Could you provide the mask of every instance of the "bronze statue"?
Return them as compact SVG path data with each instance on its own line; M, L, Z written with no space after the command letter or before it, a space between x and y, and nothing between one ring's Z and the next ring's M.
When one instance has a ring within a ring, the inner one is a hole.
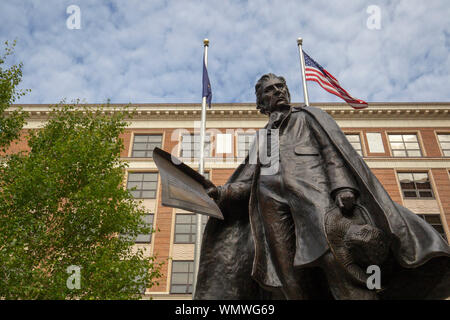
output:
M260 130L246 160L236 170L225 185L208 189L208 194L215 199L224 216L224 221L210 218L205 229L195 299L353 299L444 298L450 295L450 248L441 236L429 225L410 211L393 201L362 159L352 147L334 120L325 112L317 108L303 106L291 107L288 87L284 79L273 74L265 74L256 84L257 109L270 117L264 131ZM381 288L369 288L367 268L375 264L381 271ZM266 152L270 161L265 160Z

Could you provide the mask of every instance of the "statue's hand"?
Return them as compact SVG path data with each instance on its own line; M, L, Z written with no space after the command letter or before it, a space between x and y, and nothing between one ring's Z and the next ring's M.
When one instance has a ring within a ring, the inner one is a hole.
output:
M218 200L220 196L220 192L218 188L219 187L210 187L212 188L208 188L206 191L207 194L216 201Z
M355 202L356 199L355 194L351 189L344 189L337 192L336 197L335 199L336 203L341 210L350 211L353 209Z

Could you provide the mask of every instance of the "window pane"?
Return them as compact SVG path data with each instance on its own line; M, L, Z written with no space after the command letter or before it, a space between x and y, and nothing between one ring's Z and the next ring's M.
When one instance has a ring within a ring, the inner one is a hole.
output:
M441 220L439 216L440 215L436 215L432 214L434 215L424 215L425 220L429 223L432 224L441 224Z
M134 143L133 148L134 151L142 150L146 150L147 143Z
M156 192L154 191L142 191L142 198L152 199L156 197Z
M413 177L412 173L398 173L398 177L401 183L402 182L411 182L413 181Z
M406 142L413 142L417 141L417 136L415 135L403 135L403 140Z
M142 187L142 189L147 190L155 190L157 186L157 182L143 182Z
M422 198L432 198L433 196L433 194L429 191L419 191L419 196Z
M447 141L450 142L450 134L438 134L438 137L439 141L443 142Z
M391 148L393 149L397 149L401 150L405 149L405 147L403 143L391 143Z
M391 135L390 133L389 138L389 140L392 142L397 142L401 141L399 142L403 141L402 136L400 135Z
M428 174L426 173L413 173L414 180L415 182L419 182L419 183L428 181Z
M140 182L128 182L128 189L131 189L135 187L138 189L140 189L142 183Z
M154 142L161 143L162 141L162 135L151 135L149 136L148 137L148 142Z
M423 183L416 183L417 187L417 189L425 189L430 190L431 188L431 184L429 182L425 182Z
M401 150L393 150L393 155L396 156L406 156L406 152Z
M359 142L360 138L359 140L359 135L353 134L346 134L347 139L351 142Z
M192 228L190 227L194 225L189 224L185 225L176 225L176 230L174 231L178 234L180 233L182 234L193 233L191 232L195 230L195 228Z
M409 150L408 149L407 154L410 157L419 157L421 156L421 152L417 150L413 151Z
M193 221L193 215L189 214L177 214L176 217L176 223L192 223Z
M407 198L417 198L417 195L415 191L404 191L404 197Z
M141 173L129 173L129 177L128 181L142 181L143 177L143 174Z
M134 138L134 142L147 142L147 136L145 135L135 135Z
M191 241L191 235L181 234L175 234L175 235L174 243L190 243Z
M172 266L172 272L188 272L189 268L189 263L187 262L173 261Z
M411 149L409 150L415 149L419 149L419 147L418 143L414 142L409 142L411 143L405 143L406 150L407 149Z
M172 282L175 284L179 284L179 283L183 284L187 284L188 282L188 273L177 273L172 276Z
M412 182L408 183L401 183L401 188L406 190L410 190L410 189L414 190L415 188L415 184Z
M144 177L144 181L157 181L157 173L145 173Z

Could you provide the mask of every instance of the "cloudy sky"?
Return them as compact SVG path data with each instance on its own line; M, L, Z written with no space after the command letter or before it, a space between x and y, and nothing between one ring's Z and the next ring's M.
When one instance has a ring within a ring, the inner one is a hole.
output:
M158 1L154 0L0 0L0 41L17 39L18 43L12 63L19 61L24 63L22 88L28 88L33 91L18 102L25 103L56 103L64 99L68 101L78 98L90 103L101 103L110 100L117 103L196 103L201 101L203 38L210 38L208 67L213 93L213 103L228 102L254 102L254 84L263 73L272 72L286 77L294 103L303 101L298 53L296 39L300 36L304 38L304 50L338 79L343 87L353 96L370 102L383 101L450 101L450 0L388 0L350 1L250 0L246 1L228 0L191 1L185 0ZM310 102L341 101L314 83L309 83ZM69 5L79 6L81 13L80 29L68 29L67 24Z

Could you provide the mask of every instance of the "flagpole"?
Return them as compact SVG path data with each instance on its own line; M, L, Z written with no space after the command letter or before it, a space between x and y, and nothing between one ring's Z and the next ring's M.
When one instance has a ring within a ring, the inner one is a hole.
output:
M307 88L305 72L305 64L303 52L302 47L302 41L303 41L301 37L300 36L297 40L297 44L298 46L300 59L301 69L302 76L303 90L304 99L306 106L309 106L309 100Z
M199 267L201 246L202 236L202 215L197 213L196 232L195 252L194 261L194 268L193 287L193 291L192 295L194 298L196 289L197 282L197 278ZM206 120L206 103L207 97L203 95L202 100L201 122L200 135L200 146L199 169L199 173L204 175L204 148L205 142ZM204 49L204 59L205 67L207 68L209 39L203 39Z

